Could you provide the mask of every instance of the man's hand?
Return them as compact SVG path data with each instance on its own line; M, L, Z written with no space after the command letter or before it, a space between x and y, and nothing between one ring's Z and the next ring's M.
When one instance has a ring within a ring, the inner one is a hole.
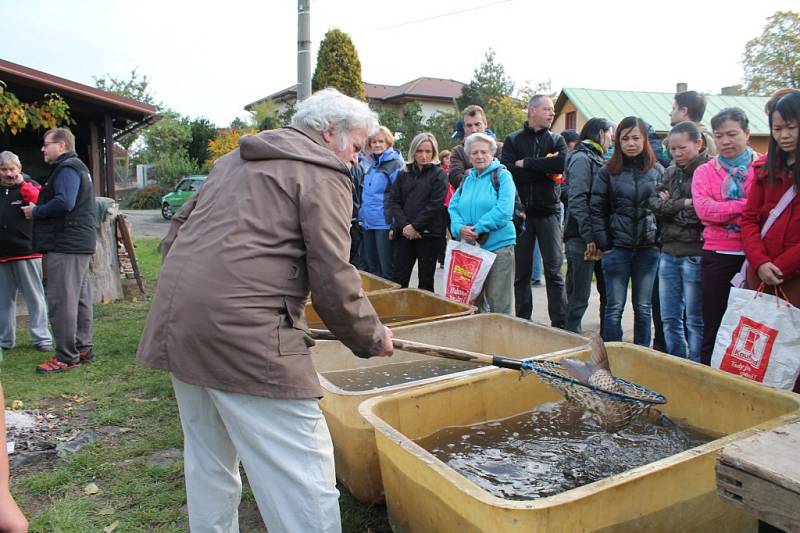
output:
M419 233L411 224L407 224L402 230L402 233L405 238L411 240L419 239L422 237Z
M459 233L462 239L467 242L473 243L477 241L479 235L473 230L473 226L464 225L460 229Z
M671 196L669 192L667 191L660 191L658 194L660 199L663 201L665 201L669 200Z
M26 219L30 220L31 218L32 220L32 211L36 204L31 203L31 204L24 206L20 207Z
M762 281L768 285L773 286L780 285L783 281L783 275L781 270L771 262L768 262L761 265L758 269L757 274Z
M684 200L684 207L689 207L693 205L693 200L690 198L688 198Z
M522 168L524 165L524 160L522 159L515 161L515 166L518 167Z
M375 356L382 357L389 357L393 355L394 348L392 338L393 340L393 333L388 327L384 326L384 337L381 349Z

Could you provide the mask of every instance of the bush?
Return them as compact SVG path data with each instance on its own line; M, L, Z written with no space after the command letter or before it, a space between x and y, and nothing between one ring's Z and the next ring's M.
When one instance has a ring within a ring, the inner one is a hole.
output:
M161 197L167 193L172 189L160 185L151 185L138 190L131 196L121 203L122 208L127 209L161 209Z
M199 173L199 167L188 155L183 149L178 151L164 154L155 161L156 176L159 184L167 186L173 186L181 179L185 176Z

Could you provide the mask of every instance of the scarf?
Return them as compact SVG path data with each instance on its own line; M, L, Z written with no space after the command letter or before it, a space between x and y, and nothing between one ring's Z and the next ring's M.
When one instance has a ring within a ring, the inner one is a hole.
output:
M605 152L600 144L590 139L586 139L582 141L582 143L591 148L595 150L598 154L602 156Z
M746 147L745 151L738 156L732 159L723 158L720 154L718 157L718 161L723 169L727 174L722 184L722 190L723 198L727 200L733 200L745 198L745 193L743 185L748 173L748 169L752 163L753 157L753 152L750 147ZM725 228L731 231L740 232L740 226L737 224L726 224Z

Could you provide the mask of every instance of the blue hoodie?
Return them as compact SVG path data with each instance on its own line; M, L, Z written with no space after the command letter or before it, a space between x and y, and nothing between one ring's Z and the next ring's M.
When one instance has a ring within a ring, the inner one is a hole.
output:
M390 200L391 186L396 179L398 172L404 167L405 163L399 151L393 148L387 148L380 156L370 155L372 165L366 172L364 176L361 208L359 212L359 219L364 229L369 230L387 230L391 228L391 217Z
M479 234L489 232L488 238L480 245L484 250L493 251L516 244L516 233L512 219L516 189L511 173L495 158L485 171L478 175L475 168L471 169L452 198L448 208L451 219L451 233L457 237L463 225L474 225L474 231ZM499 191L495 190L491 176L493 169L499 169Z

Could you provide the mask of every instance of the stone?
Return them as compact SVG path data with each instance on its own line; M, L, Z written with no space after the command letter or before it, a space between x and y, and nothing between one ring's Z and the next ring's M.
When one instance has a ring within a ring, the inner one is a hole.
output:
M23 466L36 464L57 458L56 449L49 449L46 450L16 453L9 457L9 465L12 470Z
M56 448L59 456L62 457L68 454L74 454L79 452L88 445L97 440L99 437L97 433L91 430L87 430L80 433L73 439L67 442L58 444Z
M170 449L160 450L150 456L147 462L148 466L157 466L168 467L183 459L183 452L181 449L174 448Z

